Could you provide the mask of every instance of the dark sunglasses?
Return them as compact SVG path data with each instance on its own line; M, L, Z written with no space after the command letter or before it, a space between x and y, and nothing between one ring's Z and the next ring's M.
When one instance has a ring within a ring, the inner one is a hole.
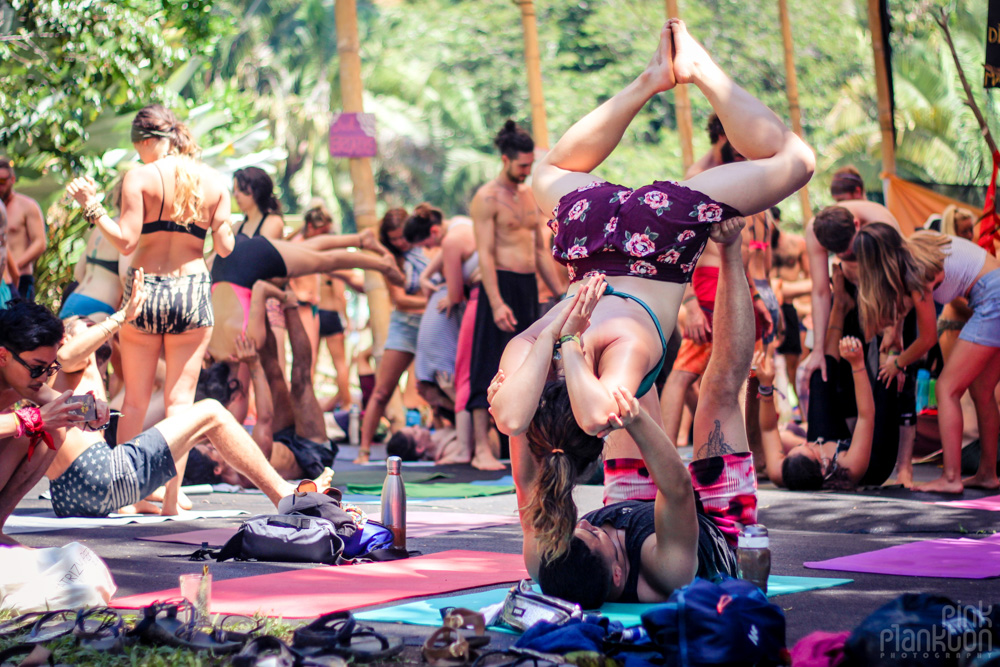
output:
M40 377L44 374L49 377L61 370L61 365L57 362L55 362L51 365L47 366L32 366L25 362L17 353L10 351L12 357L27 369L31 378L36 379Z

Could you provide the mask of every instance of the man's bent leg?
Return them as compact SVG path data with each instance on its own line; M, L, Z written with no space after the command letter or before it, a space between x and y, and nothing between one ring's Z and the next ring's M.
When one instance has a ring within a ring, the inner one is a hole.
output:
M269 463L246 431L221 404L214 400L209 399L195 403L184 416L169 417L154 427L162 434L175 460L189 451L198 442L208 438L229 465L248 478L276 505L281 498L292 493L296 487L282 479Z

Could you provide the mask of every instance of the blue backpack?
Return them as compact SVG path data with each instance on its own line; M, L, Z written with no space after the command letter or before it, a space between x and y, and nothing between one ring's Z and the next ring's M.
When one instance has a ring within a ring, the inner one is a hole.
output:
M666 664L687 667L714 665L756 665L765 666L790 664L785 638L785 618L781 608L769 602L759 588L753 584L739 579L725 579L718 584L697 578L692 583L673 592L666 603L642 614L641 619L650 639L666 660Z

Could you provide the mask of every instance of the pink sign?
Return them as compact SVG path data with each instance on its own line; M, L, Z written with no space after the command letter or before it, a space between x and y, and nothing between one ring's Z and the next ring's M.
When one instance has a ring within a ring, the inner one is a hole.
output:
M375 157L377 153L375 134L375 119L374 114L364 113L340 113L334 117L330 132L330 154L334 157L343 157L354 158Z

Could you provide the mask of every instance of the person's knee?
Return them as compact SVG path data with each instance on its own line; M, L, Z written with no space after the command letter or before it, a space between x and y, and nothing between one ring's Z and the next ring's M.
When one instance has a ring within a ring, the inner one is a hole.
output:
M376 386L372 392L370 401L377 405L386 406L390 400L395 387Z
M959 400L964 392L968 388L972 397L977 399L977 388L975 384L967 387L961 385L953 379L948 377L941 377L935 385L938 399L944 398L947 399Z

